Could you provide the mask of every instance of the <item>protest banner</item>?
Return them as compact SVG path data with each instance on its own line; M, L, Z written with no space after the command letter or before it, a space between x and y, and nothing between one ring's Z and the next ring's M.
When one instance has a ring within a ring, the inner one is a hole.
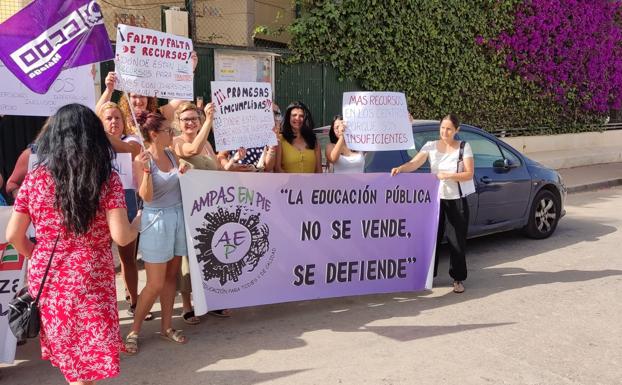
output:
M411 125L409 120L406 99L404 93L390 92L344 92L343 97L343 117L347 124L345 139L348 148L359 151L377 151L400 150L414 148L414 142Z
M15 356L16 344L16 340L8 326L8 306L18 290L23 286L23 279L25 272L26 265L24 256L18 254L11 244L7 242L5 236L7 224L12 212L12 207L4 206L0 208L0 362L7 363L12 363Z
M4 65L0 62L0 83L3 87L0 91L0 114L30 116L51 116L62 106L73 103L78 103L95 110L95 91L91 74L91 65L67 69L61 72L48 91L44 94L35 93L29 89L14 76Z
M194 78L191 56L193 45L191 39L154 30L120 24L117 27L115 71L119 79L114 87L118 90L135 93L142 95L168 99L194 100L193 82Z
M37 93L46 93L63 69L77 67L114 58L112 48L105 27L100 7L95 0L35 0L0 25L0 59L17 78L30 89Z
M241 147L249 148L256 147L262 147L266 145L276 145L277 141L273 129L275 124L272 108L272 88L270 83L256 82L230 82L212 81L211 86L212 101L214 105L214 134L216 151L235 150Z
M118 173L122 184L124 189L136 189L135 183L133 179L133 165L132 158L130 153L116 153L115 159L113 159L112 164L113 169ZM28 171L31 171L35 166L38 161L38 158L36 154L30 154L28 162Z
M324 175L233 173L191 170L180 178L189 254L195 312L203 315L208 309L222 309L301 300L379 293L422 290L431 287L439 208L438 179L432 174L402 174L394 178L387 174L328 174Z

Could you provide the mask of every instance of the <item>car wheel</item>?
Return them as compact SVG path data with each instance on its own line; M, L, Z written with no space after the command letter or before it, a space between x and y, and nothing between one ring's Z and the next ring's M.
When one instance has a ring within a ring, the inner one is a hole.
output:
M530 210L528 223L524 230L528 237L536 239L543 239L549 237L555 230L560 217L560 205L558 200L554 194L547 190L542 190L537 193L532 203Z

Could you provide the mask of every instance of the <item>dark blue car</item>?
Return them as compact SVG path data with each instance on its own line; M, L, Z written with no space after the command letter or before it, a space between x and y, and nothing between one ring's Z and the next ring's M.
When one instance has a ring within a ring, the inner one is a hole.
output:
M481 129L470 125L462 124L455 139L468 141L474 153L475 169L474 178L477 192L468 196L470 211L469 237L475 237L493 233L517 229L522 229L527 236L540 239L550 236L555 230L559 219L565 214L564 205L566 190L559 173L528 158L501 140ZM365 172L384 172L389 173L392 168L409 161L426 142L439 139L439 121L415 121L412 127L415 141L415 149L398 151L367 152ZM431 172L427 161L417 172Z

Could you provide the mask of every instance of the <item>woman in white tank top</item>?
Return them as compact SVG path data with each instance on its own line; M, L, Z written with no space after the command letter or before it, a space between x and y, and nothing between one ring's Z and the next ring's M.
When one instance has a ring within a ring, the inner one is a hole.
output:
M327 160L333 167L333 173L360 173L364 172L364 167L365 161L363 153L351 150L346 146L344 135L346 127L341 115L336 115L334 118L329 131L329 135L330 143L327 144L325 151Z
M455 139L455 135L458 133L460 125L458 118L450 113L441 120L439 130L440 140L427 142L410 161L391 170L391 176L404 172L413 172L429 160L431 171L439 178L439 195L440 199L439 222L437 241L437 253L444 234L447 239L450 250L450 265L449 274L454 279L453 288L454 293L461 293L465 290L463 282L467 277L466 252L466 240L468 232L469 215L468 204L466 196L476 191L473 180L474 168L474 158L470 145ZM438 256L436 254L434 272L435 277L438 266Z

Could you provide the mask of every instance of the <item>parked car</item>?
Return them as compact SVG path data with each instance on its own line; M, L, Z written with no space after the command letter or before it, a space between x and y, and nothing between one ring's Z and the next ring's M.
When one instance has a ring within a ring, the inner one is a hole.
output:
M474 179L477 193L467 196L470 212L469 237L476 237L494 233L518 229L522 229L527 236L538 239L549 237L556 229L559 219L565 215L564 204L567 192L559 173L530 159L501 140L481 129L470 125L462 124L455 139L468 141L473 151L475 164ZM417 120L412 125L415 144L415 148L410 150L366 152L365 172L378 172L389 173L391 169L411 159L427 141L439 139L439 121ZM326 141L327 129L323 127L316 130L322 144ZM427 162L416 172L431 172Z

